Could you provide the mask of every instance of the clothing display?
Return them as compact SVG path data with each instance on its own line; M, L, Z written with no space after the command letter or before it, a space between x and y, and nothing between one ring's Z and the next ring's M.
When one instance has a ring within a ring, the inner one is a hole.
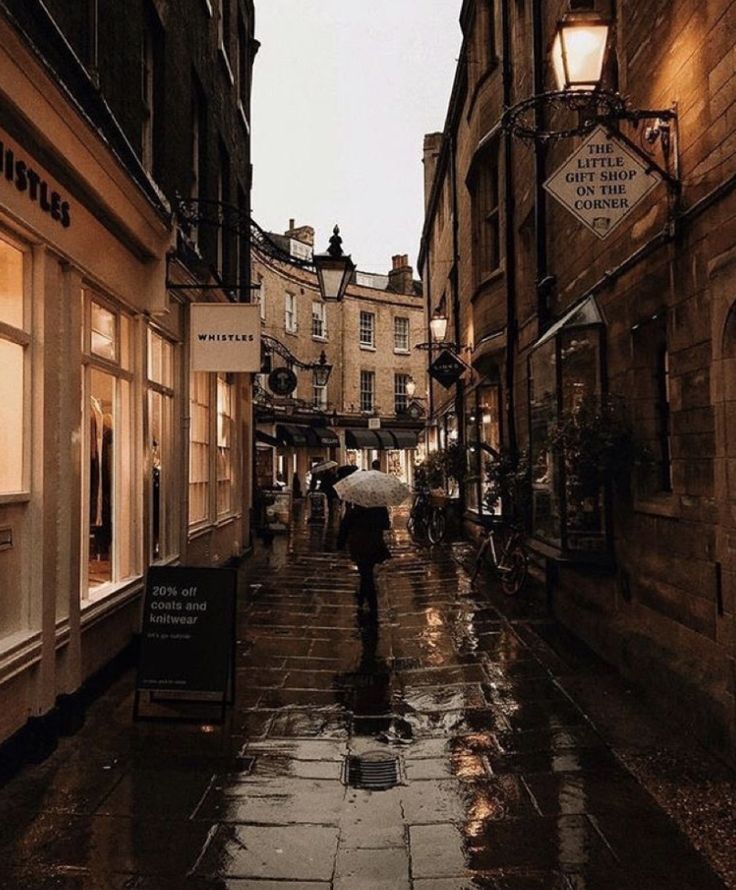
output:
M111 558L112 532L112 483L113 461L113 419L111 413L104 411L104 404L94 396L90 396L90 479L89 510L91 534L90 551L90 562L94 561L110 563ZM94 575L106 574L101 580L112 580L109 571L101 572L94 569Z

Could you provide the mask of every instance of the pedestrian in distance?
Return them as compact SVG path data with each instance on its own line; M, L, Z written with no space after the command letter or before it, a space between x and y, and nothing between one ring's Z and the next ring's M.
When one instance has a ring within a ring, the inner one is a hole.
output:
M376 459L372 461L371 467L373 470L377 470L379 471L381 470L380 459Z
M389 513L387 507L363 507L356 505L350 505L343 518L338 535L337 548L342 550L346 546L351 558L357 566L360 578L360 582L357 596L358 616L362 617L363 607L367 605L370 620L376 621L378 617L377 589L374 574L375 566L389 559L391 554L384 540L383 533L390 528Z

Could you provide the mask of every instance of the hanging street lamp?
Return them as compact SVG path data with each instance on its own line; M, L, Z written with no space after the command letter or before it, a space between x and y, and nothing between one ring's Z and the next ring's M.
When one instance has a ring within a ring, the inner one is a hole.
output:
M430 322L430 328L432 337L435 342L440 343L445 341L447 331L448 321L447 315L438 309L434 313Z
M558 24L555 38L552 49L552 62L558 89L562 91L597 90L601 84L608 43L610 25L603 17L594 12L568 12Z
M320 290L323 299L328 302L338 302L342 300L348 285L356 268L350 256L343 253L342 246L342 239L339 233L339 227L335 225L327 252L314 255L313 261L317 272Z
M313 377L313 384L317 387L323 387L327 385L332 369L332 365L327 363L326 355L323 349L320 356L319 362L312 365Z
M406 394L410 399L414 397L416 392L416 383L413 378L414 377L409 377L406 383Z

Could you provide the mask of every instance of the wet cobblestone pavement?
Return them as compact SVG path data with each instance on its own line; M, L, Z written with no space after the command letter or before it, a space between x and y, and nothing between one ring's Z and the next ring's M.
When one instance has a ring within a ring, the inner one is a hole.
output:
M466 575L454 559L463 548L418 549L408 543L397 518L392 558L379 572L379 625L356 621L354 595L358 576L345 556L334 552L332 531L300 524L293 540L279 539L243 566L239 614L236 703L224 727L132 723L132 673L126 675L90 709L85 726L42 764L25 770L0 789L0 887L27 890L385 890L543 890L715 890L726 886L642 784L646 772L625 737L608 738L626 714L601 712L601 722L589 720L597 696L617 700L610 673L563 650L539 607L470 591ZM346 758L378 753L396 757L398 785L373 792L345 785ZM639 736L648 724L641 713L632 730ZM733 782L728 771L707 781Z

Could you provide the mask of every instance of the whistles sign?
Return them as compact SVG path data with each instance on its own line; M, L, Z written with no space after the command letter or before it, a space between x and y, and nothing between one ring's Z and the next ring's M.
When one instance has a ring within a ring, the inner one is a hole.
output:
M0 140L0 176L15 187L18 192L27 194L29 200L36 204L55 221L65 228L69 228L71 224L71 214L69 202L65 200L61 194L52 188L49 184L34 167Z
M193 371L256 372L261 371L261 323L259 306L255 304L220 304L198 303L191 305L191 331L190 336L191 366Z

